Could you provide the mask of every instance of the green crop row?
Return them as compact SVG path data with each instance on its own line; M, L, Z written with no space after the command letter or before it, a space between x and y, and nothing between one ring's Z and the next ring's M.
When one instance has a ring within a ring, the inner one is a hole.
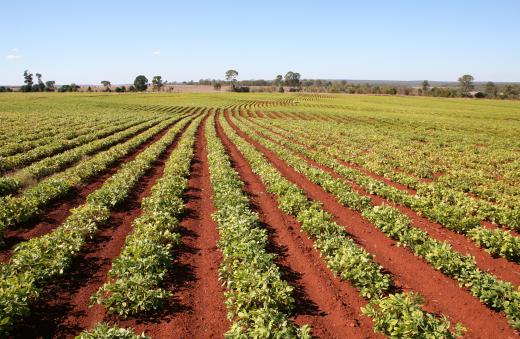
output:
M503 201L493 203L485 200L472 197L450 185L445 184L448 180L445 175L430 183L425 183L403 172L397 172L389 165L377 163L376 158L372 161L365 161L358 155L366 145L354 143L360 148L357 150L347 143L353 143L351 139L346 140L340 126L334 125L328 126L326 135L322 133L323 126L319 125L302 126L301 121L297 124L286 121L273 120L270 125L282 129L284 135L294 135L293 137L303 140L320 152L324 152L339 159L356 164L396 182L417 190L417 196L430 200L433 205L438 204L450 205L454 211L446 216L457 221L458 215L463 214L473 223L483 220L488 220L510 229L520 230L520 210L518 203L510 197Z
M368 204L362 211L363 216L370 221L383 232L403 245L408 247L416 254L432 265L436 269L456 280L463 286L468 287L471 293L491 309L504 312L511 326L516 329L520 328L520 292L511 283L500 280L493 275L480 270L472 257L463 255L453 250L447 242L440 242L431 238L428 233L412 226L408 217L395 208L383 205L375 206ZM275 153L290 166L307 177L310 181L321 186L326 191L334 195L342 205L348 206L351 200L346 196L345 192L355 193L343 180L336 179L326 172L310 165L304 160L284 147L269 140L260 137L251 127L241 123L241 129L246 132L249 136ZM359 199L351 199L355 204Z
M468 216L466 210L460 208L457 204L457 199L452 192L447 192L430 189L426 192L422 191L414 196L364 174L358 170L347 167L342 164L333 157L324 152L311 150L305 138L289 137L284 138L264 128L261 132L291 150L300 153L313 160L333 170L337 173L361 186L369 193L378 195L391 201L408 207L423 216L453 231L466 235L494 256L501 256L516 263L520 262L520 238L516 237L509 232L499 229L487 229L480 225L479 219L473 216ZM360 211L359 204L355 200L362 197L349 189L351 193L349 199L344 201L352 208ZM347 193L341 193L342 199Z
M88 331L84 331L74 338L77 339L151 339L143 333L139 335L134 333L132 330L118 327L119 326L111 326L105 323L102 323L95 326L92 330Z
M100 138L103 138L128 127L125 123L123 126L112 126L100 129L99 126L95 126L90 129L90 133L85 134L71 140L62 140L54 141L50 143L16 155L4 158L0 160L0 172L2 172L26 165L43 158L45 158L53 155L82 145Z
M292 294L293 288L281 278L281 272L274 262L276 256L267 252L268 238L267 231L259 225L258 215L250 210L248 197L243 191L243 183L233 168L222 144L216 135L214 114L208 120L205 127L210 177L213 194L213 201L217 211L212 215L218 226L220 237L218 245L223 253L223 260L220 270L220 277L224 280L227 291L225 293L228 316L232 322L231 329L227 332L226 337L255 338L310 338L310 328L306 326L298 328L289 319L288 314L294 306Z
M280 209L284 212L295 217L302 224L302 229L314 242L316 249L320 252L329 268L342 280L348 280L360 291L360 295L372 301L363 312L372 317L376 325L374 329L389 336L424 337L453 337L460 334L461 328L457 325L456 334L449 332L450 322L444 317L437 317L423 310L420 299L409 293L389 294L391 279L389 275L382 272L382 268L372 260L372 256L349 238L343 228L332 220L332 215L322 210L319 203L308 200L303 190L283 177L257 149L236 134L225 120L221 118L221 123L227 135L248 161L252 169L260 178L266 186L268 191L276 196Z
M144 214L134 220L132 233L127 237L124 247L118 257L113 260L111 269L108 274L110 278L91 298L91 304L98 303L106 307L109 313L116 313L124 317L150 311L156 310L162 306L167 298L171 297L171 293L159 287L173 259L172 246L178 242L180 235L176 233L179 222L179 218L184 209L182 194L187 185L191 161L193 157L193 146L196 132L202 118L200 116L189 126L165 165L163 175L152 188L150 196L144 198L141 205Z
M9 196L0 197L0 238L7 228L25 222L38 215L44 207L52 201L67 194L74 187L94 177L99 173L106 170L119 159L126 155L158 134L167 127L180 119L176 117L168 119L144 132L121 144L116 145L105 151L99 153L87 160L81 162L77 165L65 171L41 181L18 197Z
M14 324L29 313L31 304L37 301L43 287L57 277L64 274L88 238L93 237L99 226L108 220L111 208L125 200L129 192L160 155L174 140L176 136L189 120L184 119L173 127L158 141L141 153L132 161L127 163L115 174L106 181L103 186L89 195L85 204L72 210L70 215L63 224L50 233L40 237L33 238L17 246L9 262L0 264L0 335L4 335L9 332Z
M132 135L143 131L159 123L161 119L155 119L141 123L137 125L134 123L126 125L127 129L104 138L95 140L86 144L45 159L30 165L11 175L0 178L0 196L8 194L14 194L25 185L27 185L26 181L38 180L46 176L53 174L82 159L86 156L90 155L100 150L116 144Z

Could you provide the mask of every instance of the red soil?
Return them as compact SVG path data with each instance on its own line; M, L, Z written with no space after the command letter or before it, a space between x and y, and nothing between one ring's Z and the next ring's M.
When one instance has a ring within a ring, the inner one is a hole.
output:
M162 153L153 166L141 179L138 184L131 192L123 204L112 211L108 223L100 228L99 232L91 239L85 245L66 274L55 282L45 287L41 298L32 309L30 315L16 332L22 337L73 337L83 330L91 328L98 322L108 318L103 306L97 305L91 308L88 306L91 295L97 291L105 281L113 259L120 253L127 235L131 230L133 220L143 213L140 207L143 198L149 194L153 185L162 176L165 163L171 153L175 148L181 133L179 133L172 144Z
M418 215L416 212L405 206L397 204L374 194L369 193L357 184L343 177L331 169L316 162L302 154L298 152L298 156L311 165L331 174L334 178L343 180L354 189L357 193L368 196L372 199L373 205L379 205L384 204L394 206L409 217L412 221L412 225L426 231L432 238L450 243L457 252L464 254L468 254L475 257L478 266L482 269L490 272L499 278L510 282L517 286L520 285L520 265L501 257L494 258L487 252L483 249L477 246L470 238L452 231L438 224ZM270 140L280 145L279 142L263 134L257 130L257 133Z
M283 278L295 288L294 296L296 300L296 308L294 312L295 322L300 325L307 324L311 325L314 336L323 338L338 337L378 337L373 331L373 322L367 317L360 315L360 308L366 304L365 300L359 297L356 289L350 285L342 282L334 276L324 263L319 254L313 247L313 242L302 234L300 225L293 217L283 214L278 208L276 198L269 194L260 179L252 170L247 161L225 134L219 124L217 132L231 158L234 167L245 184L245 191L248 195L253 209L258 213L262 225L268 230L271 246L270 251L278 254L277 264L282 270Z
M404 191L411 195L415 195L416 191L402 184L397 183L390 180L381 175L379 175L367 170L359 165L349 163L340 159L335 159L343 165L349 168L357 170L368 176L372 177L374 179L382 181L387 184L393 187ZM281 136L285 136L279 132L275 131L271 128L266 128L271 132ZM288 133L293 133L293 132L281 126L276 127ZM291 142L295 142L302 146L307 147L305 144L295 141L291 139ZM317 149L308 148L314 151ZM254 120L250 119L251 122L255 122Z
M218 271L222 256L216 245L219 237L216 226L211 216L215 210L211 198L212 194L210 181L203 121L199 128L194 148L194 158L192 162L188 188L184 195L185 203L185 215L180 224L180 232L182 236L182 243L175 251L175 259L168 283L172 285L171 289L174 294L174 308L161 318L151 321L135 320L118 322L123 326L129 326L136 329L139 333L143 331L154 338L222 338L225 332L229 329L230 325L226 317L224 290L218 278Z
M5 244L0 250L0 262L8 261L12 255L13 248L18 244L29 239L47 234L63 223L70 214L70 210L81 205L85 202L88 195L103 185L106 180L118 171L123 164L132 160L149 146L159 140L168 130L173 124L166 127L159 133L143 144L131 152L114 163L111 167L94 178L89 182L74 188L68 195L57 200L45 208L44 212L32 221L14 228L10 228L5 231L4 240Z
M246 135L225 116L235 131L262 152L277 169L287 178L306 191L309 197L314 200L321 201L325 210L335 216L335 221L344 226L349 234L363 247L375 256L374 260L392 273L394 278L394 285L403 290L413 290L421 294L425 299L425 310L446 315L453 323L460 322L468 328L467 337L516 337L516 332L512 330L503 314L492 311L464 289L459 287L456 281L444 275L405 248L396 246L396 243L365 219L357 212L340 205L334 197L287 165L272 152Z

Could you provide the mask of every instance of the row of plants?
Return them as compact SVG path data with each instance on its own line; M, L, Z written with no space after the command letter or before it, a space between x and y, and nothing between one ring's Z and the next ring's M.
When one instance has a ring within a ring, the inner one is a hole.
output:
M60 124L53 120L52 120L47 123L52 127L43 133L39 130L27 132L25 130L14 127L15 131L22 134L19 138L7 139L9 142L0 143L0 157L7 157L22 152L26 152L35 148L52 142L58 140L69 140L88 133L92 132L92 128L102 126L107 121L82 122L76 123L69 121L65 124ZM113 125L122 123L122 119L117 119L108 121ZM43 121L41 119L37 121L39 127L42 125ZM41 126L44 131L46 126Z
M91 304L102 304L109 313L115 313L125 317L159 309L172 294L160 286L173 259L172 247L178 243L180 235L177 231L180 217L184 210L182 194L187 187L191 161L194 153L193 148L196 132L202 118L202 116L192 122L165 164L163 175L152 188L151 194L143 199L141 206L143 212L141 216L135 219L133 223L133 229L126 239L125 244L119 256L112 261L112 266L108 274L109 280L91 297Z
M463 255L454 250L448 243L435 240L430 237L428 233L417 228L412 225L410 219L396 208L384 205L374 206L370 203L360 210L365 218L382 231L400 244L409 248L418 256L422 258L437 270L458 281L460 285L467 288L476 297L491 309L504 312L511 326L516 329L520 329L520 288L516 290L513 284L501 280L491 274L479 269L473 257ZM349 203L350 199L346 197L345 192L357 194L342 180L336 179L326 172L309 164L297 155L280 145L259 136L255 130L241 121L240 128L254 140L265 146L298 172L303 174L312 182L319 185L326 191L334 195L341 204L350 207ZM356 204L350 208L357 209Z
M357 170L343 165L332 156L325 152L313 150L307 140L297 136L271 132L272 125L267 126L262 123L258 122L254 125L264 127L262 133L285 147L301 154L333 170L337 173L361 186L369 193L378 195L393 202L406 206L421 215L453 231L466 235L491 254L495 256L500 256L515 262L520 262L520 239L509 232L499 229L488 229L481 226L479 218L467 214L465 210L458 208L456 196L452 193L441 192L431 189L413 196L404 191L389 185L380 180L375 179ZM358 210L358 206L352 202L348 204Z
M28 166L16 172L12 175L6 176L0 178L0 196L10 194L14 194L19 190L30 184L33 181L37 181L46 176L53 174L94 153L107 148L120 142L135 134L139 133L159 123L162 119L154 119L138 124L133 123L125 126L129 128L101 139L97 139L84 145L75 148L44 159Z
M75 339L151 339L151 337L147 336L144 332L140 334L136 334L132 329L122 328L116 325L112 325L105 323L100 323L90 330L81 332Z
M248 197L244 192L244 184L234 169L226 152L216 133L214 114L208 118L205 129L212 194L212 198L217 211L213 214L220 236L218 246L223 253L223 261L220 268L220 276L226 288L225 294L228 317L232 322L230 330L226 333L226 337L259 338L310 338L310 328L306 325L299 328L290 321L289 315L294 307L293 288L281 278L281 273L275 262L275 255L267 251L268 241L267 229L260 227L258 214L251 210Z
M295 133L304 140L311 138L317 150L322 152L326 152L343 160L363 167L375 173L416 190L418 195L428 198L433 191L439 193L429 198L452 205L462 212L479 220L487 220L507 228L520 231L520 207L518 197L510 194L505 194L502 189L495 188L504 195L502 199L496 199L492 202L487 200L476 198L465 193L470 190L449 184L461 179L451 174L444 174L432 182L424 182L402 171L396 171L394 167L384 162L389 155L385 154L375 154L369 159L363 155L366 146L360 141L356 142L349 138L345 138L341 124L330 125L325 135L322 130L324 126L308 123L292 123L288 121L277 121L276 126L284 129L284 135L288 132ZM484 169L477 169L471 175L476 178L472 181L478 181ZM464 170L452 169L452 171L461 172ZM377 161L379 155L381 162Z
M0 335L6 335L17 322L30 313L30 306L36 302L45 285L50 283L58 277L66 274L68 268L87 240L95 235L99 226L109 219L111 209L125 200L131 190L162 153L171 145L178 134L188 122L187 117L174 126L158 141L141 153L133 160L123 165L120 170L106 181L100 188L89 195L86 203L72 210L70 216L57 228L53 231L40 237L36 237L19 244L15 249L9 262L0 264Z
M371 255L349 238L343 227L333 221L333 216L322 209L320 203L309 200L302 189L289 181L275 168L269 162L260 151L236 134L225 119L221 118L220 122L226 134L248 161L252 169L266 186L268 191L276 197L279 207L284 213L294 216L301 224L302 230L314 243L315 248L319 251L328 267L342 280L347 280L358 289L361 296L371 301L362 311L373 319L375 324L374 330L389 336L400 337L456 337L462 333L462 327L457 325L454 333L450 332L450 323L444 316L439 317L427 312L422 309L422 299L413 293L391 293L392 283L390 275L384 273L382 267L374 262Z
M105 151L99 153L87 160L81 162L77 165L62 172L41 181L34 186L25 191L19 196L9 196L0 197L0 238L3 237L3 233L8 227L12 227L28 221L38 215L50 202L67 194L76 186L93 178L98 174L108 169L113 164L158 134L166 128L179 120L179 117L172 117L125 142L112 147Z
M101 128L98 126L91 127L90 132L79 136L76 138L69 140L55 140L52 142L35 148L28 151L4 158L0 159L0 172L3 172L24 166L36 161L53 155L79 146L84 144L110 135L134 125L137 122L132 122L132 123Z
M51 137L59 139L72 139L84 133L86 130L96 126L102 126L112 122L119 123L125 119L121 116L108 116L101 114L96 114L89 116L77 116L54 114L48 112L42 113L41 111L29 113L25 110L33 108L28 105L23 107L24 113L8 110L3 112L4 122L0 128L0 147L6 147L8 150L16 144L23 145L28 142L28 150L41 145L38 140L45 140ZM2 156L9 156L11 152L7 151L6 154L2 151ZM27 124L27 121L36 122L33 124ZM143 115L134 117L139 120ZM33 147L32 142L36 142ZM77 132L83 130L83 133Z

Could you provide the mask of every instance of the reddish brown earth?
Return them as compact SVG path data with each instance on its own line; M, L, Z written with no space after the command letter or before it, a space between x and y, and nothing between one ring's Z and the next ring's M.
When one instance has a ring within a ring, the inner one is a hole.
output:
M166 127L159 133L146 142L115 162L110 168L98 175L89 182L74 188L68 195L57 200L45 208L44 212L32 221L14 228L10 228L5 231L4 239L5 243L0 250L0 262L4 262L10 259L14 247L18 244L29 239L47 234L63 223L70 214L70 210L81 205L85 202L88 195L103 185L105 181L119 170L123 164L133 160L139 154L152 144L159 140L168 130L173 124Z
M330 174L335 178L343 180L349 185L358 193L371 198L373 205L379 205L384 204L394 206L411 219L412 225L426 231L432 238L450 243L457 252L464 254L468 254L475 257L477 264L481 269L488 271L503 280L511 282L516 286L520 286L520 265L501 257L494 258L487 252L483 249L477 246L470 238L452 231L437 223L431 221L424 217L419 216L416 212L407 207L390 201L374 194L369 193L359 185L343 177L331 169L316 162L302 154L298 153L297 155L309 164ZM257 130L257 133L277 144L281 145L278 141L273 139ZM278 134L282 138L288 139Z
M105 281L113 259L120 253L127 235L131 230L133 220L142 213L140 206L143 198L149 194L153 185L162 176L165 163L170 154L174 150L182 132L177 135L172 144L162 153L153 166L140 180L137 186L133 188L123 204L112 211L109 220L92 239L88 240L79 254L74 260L71 267L64 276L44 288L41 298L31 310L31 314L15 332L21 337L73 337L83 330L91 328L98 322L107 318L105 310L100 304L90 308L89 303L91 295L97 291Z
M278 254L277 263L283 274L283 279L289 282L295 289L293 295L296 300L296 308L293 314L295 322L299 325L307 324L311 325L313 335L320 338L379 337L373 331L373 322L367 317L360 315L360 308L366 304L354 287L337 279L324 263L319 254L313 247L313 242L303 235L299 224L296 219L279 211L275 197L269 194L258 176L254 174L247 161L218 125L217 132L231 158L233 166L245 184L245 191L249 197L253 209L258 213L261 223L269 232L270 247L268 251Z
M415 195L416 191L404 185L391 181L391 180L367 170L361 166L354 164L349 163L340 159L335 159L340 163L345 166L359 171L366 175L370 176L374 179L382 181L387 184L393 187L404 191L411 195ZM293 132L281 126L277 126L277 128L284 131L288 133L293 133ZM268 130L278 135L282 136L284 135L268 127ZM291 139L291 141L295 142L302 146L306 147L306 145L300 142L295 141ZM256 123L252 118L250 121ZM316 149L312 149L310 150L316 151Z
M344 226L347 232L364 248L375 256L374 260L390 272L394 278L394 285L403 290L412 290L421 294L425 299L425 310L446 315L453 323L460 322L468 328L467 337L493 337L497 336L505 338L516 337L516 333L508 324L504 315L493 311L488 308L466 290L459 287L456 281L447 277L416 256L405 248L396 246L397 244L360 215L361 214L339 204L333 196L327 193L319 186L311 182L304 176L298 173L286 164L273 153L243 133L226 115L227 119L236 132L262 152L277 169L288 179L304 189L310 198L322 202L324 210L335 216L335 221Z
M349 168L357 170L366 175L372 178L383 182L388 185L403 191L411 195L415 195L417 190L410 188L405 185L395 182L383 176L370 171L361 166L356 164L350 163L341 159L335 159L341 164ZM491 229L496 229L500 228L504 229L504 227L501 227L489 221L485 220L481 222L481 226ZM286 138L286 136L279 132L274 130L271 128L267 128L258 124L254 119L249 119L247 120L258 125L268 130L273 133L281 136ZM291 142L295 142L298 144L311 150L316 151L316 149L310 148L304 144L300 142L291 139ZM520 237L520 232L513 230L508 229L514 237ZM293 132L281 126L277 126L277 128L284 131L288 133L293 133ZM474 196L475 199L481 199L478 197ZM429 181L433 183L433 180Z
M218 278L218 270L223 257L216 246L219 237L216 226L211 216L215 210L211 198L211 188L204 133L204 122L198 129L194 150L194 158L192 162L188 188L184 195L185 204L185 215L180 224L180 232L182 236L182 243L175 251L175 258L168 282L174 295L173 302L175 306L159 318L151 319L133 319L129 321L120 321L120 325L132 327L139 333L144 331L154 338L222 338L224 334L229 328L230 324L226 317L224 290Z

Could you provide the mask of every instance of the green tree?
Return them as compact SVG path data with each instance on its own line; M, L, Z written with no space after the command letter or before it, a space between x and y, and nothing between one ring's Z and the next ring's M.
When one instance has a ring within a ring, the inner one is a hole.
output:
M161 76L157 75L158 76L154 76L152 80L152 83L154 91L158 91L159 92L161 91L162 87L164 87L166 83L166 81L163 81Z
M283 76L281 75L277 75L274 81L273 80L273 85L279 87L277 86L281 86L283 82Z
M148 80L144 75L140 75L136 77L134 81L134 87L136 91L145 91L148 87Z
M498 91L497 87L494 82L490 81L486 83L485 89L486 97L491 98L496 98L498 93Z
M219 82L215 82L213 85L214 90L216 90L220 91L221 89L221 83Z
M55 81L46 81L45 84L46 91L50 92L54 92L55 90Z
M462 76L458 79L460 86L461 94L464 96L469 96L469 92L473 90L474 88L474 84L473 86L474 77L471 75L467 74Z
M290 71L286 73L285 78L285 84L290 87L300 87L300 80L301 76L300 73L292 72L294 71Z
M111 82L106 80L102 81L101 80L101 84L105 87L105 92L109 92L111 91L110 86L111 88Z
M24 78L24 81L25 85L21 87L21 91L24 92L31 92L33 88L33 74L31 73L27 70L25 70L23 74Z
M421 87L423 95L427 95L426 94L429 90L430 89L430 85L428 81L429 80L424 80L422 83Z
M235 88L238 74L237 70L231 69L225 72L225 79L231 83L233 89Z
M38 90L38 91L42 92L45 91L45 85L42 79L42 74L38 73L34 74L36 75L38 82L37 86Z

